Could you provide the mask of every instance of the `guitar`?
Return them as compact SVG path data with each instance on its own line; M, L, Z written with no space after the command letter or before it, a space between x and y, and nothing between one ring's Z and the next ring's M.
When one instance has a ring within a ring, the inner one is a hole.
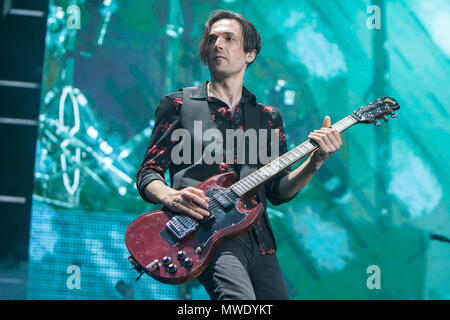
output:
M235 178L235 173L229 172L216 175L202 182L197 188L202 189L210 200L208 209L210 216L198 220L187 215L171 212L164 208L144 214L132 222L126 230L125 241L131 255L128 259L139 274L136 281L145 273L161 282L169 284L181 284L196 278L204 271L220 243L229 238L240 235L250 229L258 220L262 207L261 202L255 208L247 208L245 203L255 197L260 187L282 170L292 165L320 147L312 140L308 140L260 168L237 182L231 183ZM394 99L387 97L379 99L368 105L361 107L348 116L331 126L341 132L358 123L373 123L379 127L382 118L387 122L387 114L394 118L398 115L392 112L401 108Z

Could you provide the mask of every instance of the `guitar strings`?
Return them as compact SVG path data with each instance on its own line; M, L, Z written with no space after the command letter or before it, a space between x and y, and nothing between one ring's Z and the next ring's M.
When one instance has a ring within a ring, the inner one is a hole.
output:
M224 196L228 198L229 201L234 201L226 196L227 191L231 191L237 195L239 195L229 188L226 188L222 191L220 191L216 194L214 196L208 207L208 210L213 210L217 208L221 203L217 200L217 196ZM348 119L355 120L352 116L352 114L334 123L333 127L341 132L342 132L346 129L356 123L353 123L349 126L343 123ZM244 178L237 182L243 184L246 179L249 183L253 183L250 178L252 176L257 175L256 173L266 166L263 166L256 171ZM282 170L290 166L298 160L293 161L286 157L288 161L293 163L287 165L283 165L276 173L272 175L272 177ZM300 158L312 152L311 150L300 157ZM308 140L301 144L294 148L296 148L305 143L310 141ZM344 128L338 128L342 124ZM255 177L255 181L259 182L258 181ZM281 157L289 152L289 151L284 154ZM270 163L266 165L267 167ZM280 161L282 164L284 163Z
M230 191L238 195L238 194L233 191L233 190L229 188L225 188L225 189L220 191L214 195L213 194L212 199L207 209L208 211L213 210L214 210L220 206L221 204L219 200L217 200L217 196L225 196L228 200L233 201L233 200L229 198L226 194ZM249 182L252 182L250 178L249 177L253 175L260 170L266 166L264 166L263 166L251 174L237 182L238 183L243 183L244 180L249 180ZM341 122L343 122L350 116L348 116L333 124L335 125L332 125L336 127L341 125ZM276 175L277 173L295 163L295 161L289 165L285 166L272 175L272 177ZM196 219L192 217L186 214L186 218L187 217L191 219ZM309 141L309 139L296 147L295 148ZM305 154L307 155L312 152L312 150ZM289 152L289 151L284 154L281 157ZM291 161L288 157L287 160ZM267 166L271 164L270 163L266 165ZM302 157L304 156L306 155L302 155ZM343 131L342 129L341 132Z

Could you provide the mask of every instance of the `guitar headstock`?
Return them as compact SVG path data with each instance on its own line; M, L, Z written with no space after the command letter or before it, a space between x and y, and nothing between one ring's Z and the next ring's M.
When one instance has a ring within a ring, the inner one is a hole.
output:
M354 111L353 115L357 118L358 122L363 123L375 123L375 126L379 126L381 122L377 119L383 118L386 123L388 120L387 115L390 114L391 118L395 118L398 114L392 112L400 109L398 102L392 98L388 97L384 97L377 100L366 106L361 107Z

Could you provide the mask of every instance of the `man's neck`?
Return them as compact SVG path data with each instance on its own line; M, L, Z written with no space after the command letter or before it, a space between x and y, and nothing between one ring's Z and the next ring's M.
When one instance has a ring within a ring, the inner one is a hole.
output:
M242 95L242 91L243 79L239 78L238 79L232 78L222 80L218 80L213 78L209 84L208 94L217 98L221 100L226 103L231 109L233 113L236 106L240 102Z

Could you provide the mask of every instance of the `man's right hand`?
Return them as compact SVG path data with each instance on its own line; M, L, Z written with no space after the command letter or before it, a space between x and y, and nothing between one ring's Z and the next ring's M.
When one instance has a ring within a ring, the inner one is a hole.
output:
M211 214L206 210L209 204L210 198L206 196L202 190L194 187L187 187L181 190L176 190L168 186L163 182L159 180L154 180L148 184L145 190L146 196L153 202L162 204L167 208L172 211L186 214L200 220L205 216L209 216Z
M201 220L204 216L208 216L211 214L206 210L209 204L210 198L206 196L203 190L193 187L187 187L181 190L177 190L170 188L166 191L168 191L164 197L162 197L161 201L164 206L173 211L187 214L197 219Z

